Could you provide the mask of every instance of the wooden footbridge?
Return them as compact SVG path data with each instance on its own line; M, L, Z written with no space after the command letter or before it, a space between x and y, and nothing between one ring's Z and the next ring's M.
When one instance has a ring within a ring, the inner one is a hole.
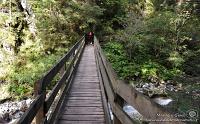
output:
M160 115L169 115L169 112L157 104L153 102L147 97L137 91L130 85L118 79L110 64L106 59L96 38L94 45L86 45L84 37L83 36L68 52L35 86L35 99L27 110L17 123L20 124L28 124L33 123L40 124L44 123L51 124L112 124L136 124L141 122L133 120L123 109L124 104L128 104L132 106L139 111L139 113L143 115L143 120L148 123L169 124L183 124L178 119L170 116L171 117L167 119L175 119L175 121L167 121L165 116L157 116ZM52 86L54 82L55 85L49 93L46 87ZM55 77L61 78L55 83ZM160 120L165 119L165 122Z

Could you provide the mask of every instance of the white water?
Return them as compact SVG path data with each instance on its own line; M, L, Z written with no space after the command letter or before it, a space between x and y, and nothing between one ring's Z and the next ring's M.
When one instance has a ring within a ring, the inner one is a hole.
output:
M159 97L157 98L153 98L153 101L159 104L160 105L167 105L173 101L172 99L168 98Z

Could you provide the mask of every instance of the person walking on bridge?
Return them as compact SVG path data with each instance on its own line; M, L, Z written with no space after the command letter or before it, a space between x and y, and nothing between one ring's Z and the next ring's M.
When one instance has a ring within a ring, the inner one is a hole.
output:
M87 44L94 44L94 33L92 31L88 32L85 36L86 45Z

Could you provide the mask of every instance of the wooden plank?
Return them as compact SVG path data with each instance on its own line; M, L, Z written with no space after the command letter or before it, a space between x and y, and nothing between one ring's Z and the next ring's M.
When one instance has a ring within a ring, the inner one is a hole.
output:
M91 86L89 87L99 87L100 86L98 81L98 83L96 82L82 82L84 83L78 82L74 82L73 86L78 86L87 87Z
M78 69L79 71L78 72L86 71L81 69L86 69L91 72L92 71L94 71L92 70L97 68L95 64L90 64L93 63L89 61L85 63L81 63L84 65L80 65ZM89 63L89 64L88 65L88 63ZM88 67L89 67L89 68L88 69Z
M83 73L85 74L79 74L77 76L76 74L77 78L79 77L84 78L88 79L86 78L90 78L97 77L97 74L91 74Z
M104 115L61 115L63 116L59 119L64 120L79 121L104 121L105 119L104 120Z
M94 65L92 66L95 67L95 59L88 59L91 58L96 57L93 55L87 56L83 54L83 58L81 59L82 63L80 63L80 67L84 66L84 64L90 65ZM88 63L89 62L91 63Z
M100 89L96 90L98 89L73 89L70 91L75 92L79 91L82 92L100 92Z
M94 77L94 76L98 77L97 73L95 72L96 68L91 71L92 70L86 70L81 72L77 72L76 75L77 76L85 74L88 74L90 76ZM84 75L86 76L88 75ZM78 71L79 71L79 70L78 69Z
M79 97L68 97L67 100L101 100L101 97L83 97L77 96Z
M83 59L80 60L81 62L79 67L87 67L85 65L89 66L89 65L94 65L94 63L93 64L91 60L90 61L85 61L84 63ZM83 53L83 58L84 58L84 53ZM93 57L93 56L90 56L90 57ZM88 59L88 58L85 58ZM85 52L85 51L84 51ZM94 66L93 67L94 67Z
M62 114L68 114L77 115L75 114L83 115L88 114L97 115L101 114L99 115L104 115L104 112L102 108L95 107L97 108L91 107L66 107L66 108ZM78 108L80 109L77 109Z
M69 106L91 106L89 105L94 106L102 106L102 105L101 101L81 101L83 102L79 101L81 102L75 102L71 101L69 102L68 100L67 104L64 105Z
M71 104L67 104L67 107L102 107L102 104L75 104L77 105Z
M101 120L102 121L96 121L98 120L92 121L71 121L61 120L60 119L59 124L105 124L105 122Z
M74 81L73 86L78 86L76 85L81 86L89 86L87 85L91 86L89 85L96 86L100 86L99 83L100 82L75 82Z
M78 74L83 72L90 73L94 72L96 74L98 72L95 72L97 68L98 67L91 67L94 65L89 65L87 68L86 64L84 67L80 67L77 71L77 75ZM84 69L86 70L81 70Z
M74 104L72 105L81 104L102 104L101 100L69 100L68 99L67 104Z
M77 91L73 91L75 92L70 92L70 94L100 94L100 92L91 92L89 91L85 92Z
M96 97L97 96L101 96L100 92L90 92L88 91L84 92L78 91L74 91L76 92L70 92L69 95L78 95L82 96L87 95L94 95Z
M73 86L73 88L79 91L88 90L95 90L99 91L101 90L97 87L91 87L93 86L89 87L85 87L81 88L80 86Z
M80 65L77 71L77 75L78 74L83 72L90 73L94 72L95 74L98 73L94 71L98 68L96 67L91 67L94 65L88 65L90 66L85 65L84 67L80 67ZM84 69L86 70L81 70Z
M79 83L74 83L72 87L75 88L79 89L82 88L88 88L89 89L94 88L97 89L95 88L99 89L100 87L98 84L94 83L87 84L81 83L83 84Z
M99 78L95 77L89 77L91 78L85 77L81 77L83 76L79 77L76 77L75 81L88 82L99 82Z
M87 111L82 111L78 110L80 111L71 111L69 114L69 111L65 111L64 110L63 115L104 115L104 113L102 110L101 112L89 111L85 110Z
M80 67L79 65L79 67L77 71L78 71L78 73L86 72L90 73L91 72L95 72L95 73L97 72L93 71L97 69L97 67L91 67L94 65L88 65L90 66L85 65L84 67ZM83 70L86 69L88 70Z
M85 73L88 74L93 74L97 76L97 74L96 69L98 68L91 68L90 67L93 65L89 65L91 66L89 67L90 69L82 68L86 70L82 71L83 70L77 70L77 71L76 75L83 74L85 74ZM83 73L83 72L84 72L84 73Z
M79 66L78 71L78 73L85 72L89 72L87 73L93 72L97 73L94 71L97 69L96 65L91 65L93 64L87 65L85 62L84 66ZM87 70L82 70L82 69L86 69ZM90 63L92 62L87 62Z
M91 64L87 65L87 63L84 63L81 67L81 64L78 69L78 72L86 71L86 70L82 70L83 69L87 69L87 72L88 71L91 72L95 69L97 69L96 65L94 64L95 65ZM87 62L90 63L92 62ZM88 67L89 67L90 68L88 68Z
M64 108L64 112L67 113L67 112L69 113L73 113L82 114L79 112L85 112L83 113L88 112L86 113L95 112L104 112L102 107L93 107L89 106L91 107L66 107Z
M101 99L89 99L85 98L81 99L69 99L68 97L67 101L69 101L66 103L70 102L77 101L75 102L81 103L81 101L84 102L94 102L99 101L101 104ZM95 97L94 96L94 98L95 98Z
M87 80L90 79L88 80L93 79L98 80L99 79L98 76L76 76L76 80L77 79L81 80L79 79L83 80Z
M98 75L94 75L90 74L92 75L88 74L84 74L80 75L76 75L76 78L80 80L80 79L83 80L81 79L85 80L90 79L88 80L93 79L97 79L98 81L99 77L98 79Z
M72 88L79 89L98 89L101 88L97 85L73 85Z
M76 83L98 83L99 81L99 79L93 79L95 78L91 79L79 79L77 78L73 81Z
M83 80L92 79L97 79L98 80L99 79L98 76L80 76L76 75L76 79L85 79Z
M88 67L92 67L91 68L87 68L88 70L92 70L92 68L97 68L95 62L96 61L89 61L85 62L87 61L84 62L83 60L80 60L81 62L79 65L80 68L79 69L81 72L81 69ZM91 57L93 57L92 55ZM84 70L83 69L83 71L84 71Z
M92 94L93 93L85 94L87 93L81 94L77 94L79 93L74 94L70 93L69 97L78 97L76 96L85 97L101 97L101 94L94 93Z
M98 77L97 73L96 75L95 72L89 72L91 73L85 72L81 72L83 73L77 73L76 76L79 77L79 76L82 77L80 76L85 77Z

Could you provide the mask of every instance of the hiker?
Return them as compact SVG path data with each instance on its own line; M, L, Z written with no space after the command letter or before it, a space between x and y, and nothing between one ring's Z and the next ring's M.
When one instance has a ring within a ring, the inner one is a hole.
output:
M86 34L85 37L86 44L94 44L94 33L92 32L90 32Z

